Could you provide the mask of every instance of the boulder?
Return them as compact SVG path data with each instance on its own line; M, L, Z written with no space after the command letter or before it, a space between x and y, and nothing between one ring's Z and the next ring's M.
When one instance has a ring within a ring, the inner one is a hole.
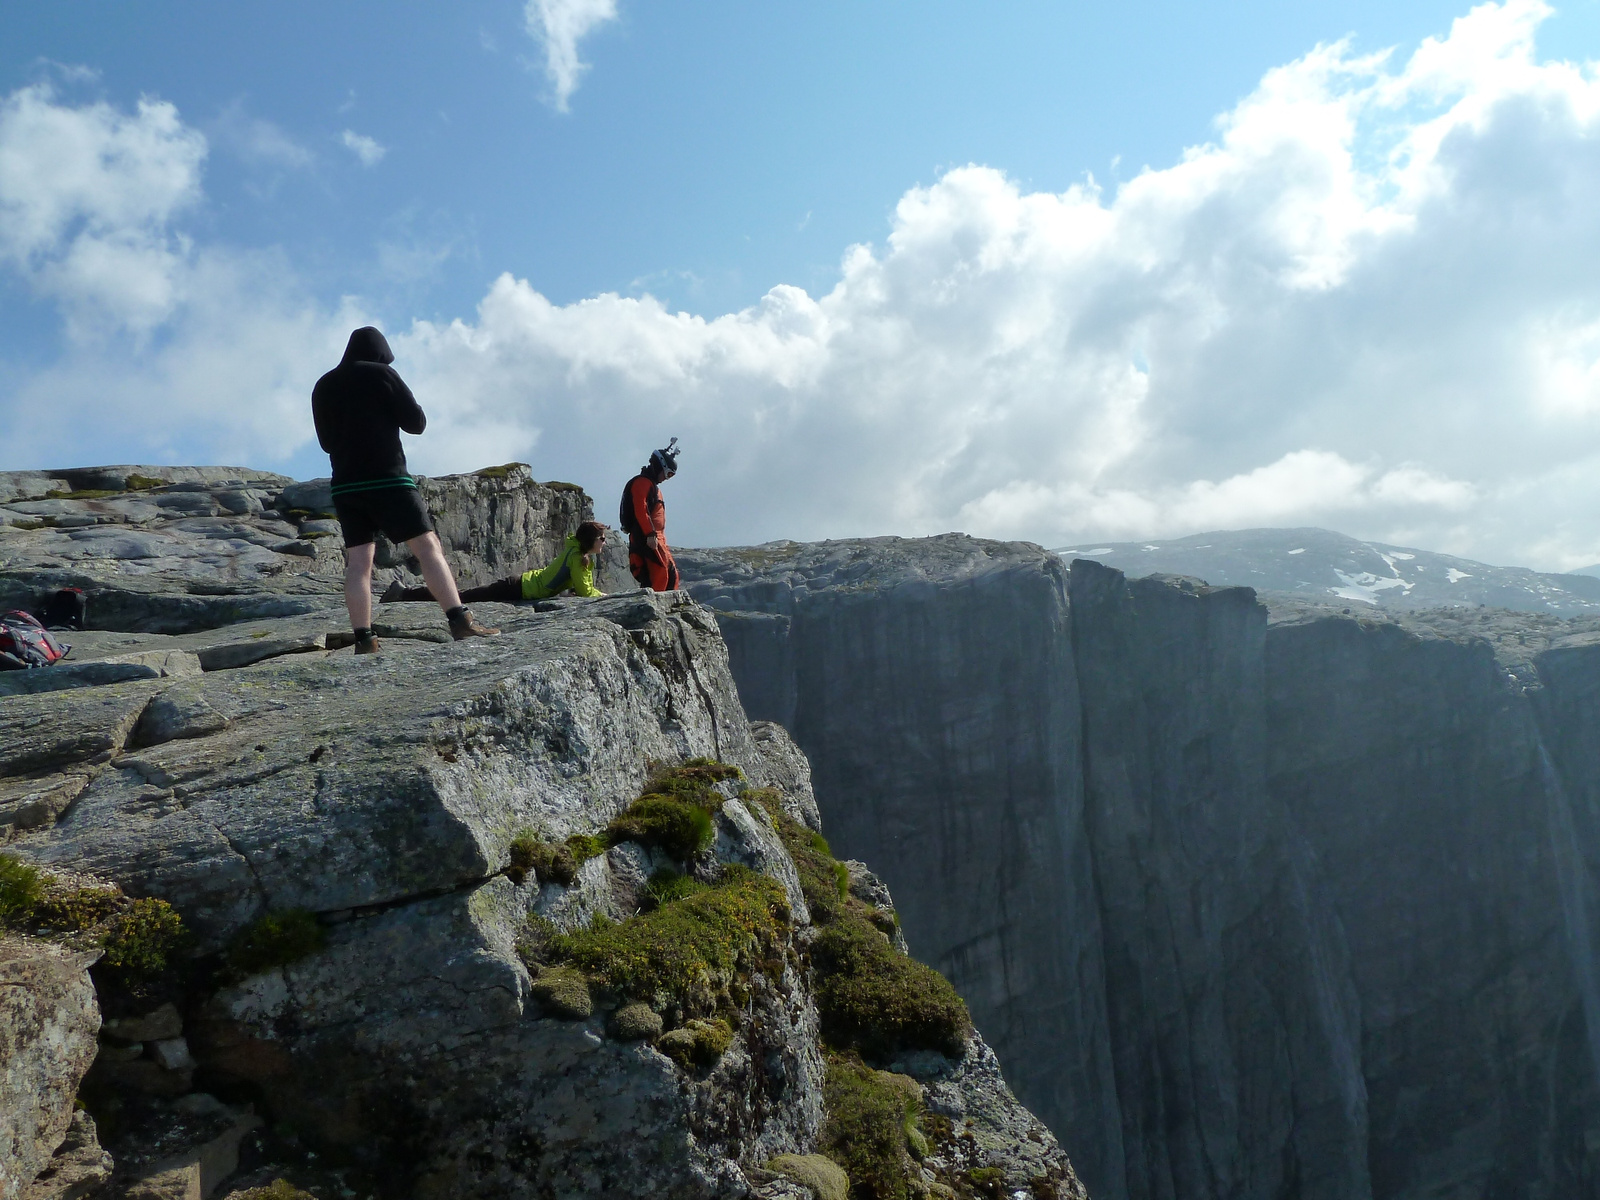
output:
M76 953L42 942L12 937L0 938L0 1194L17 1195L47 1168L72 1127L76 1090L95 1057L101 1015L87 969L99 955Z

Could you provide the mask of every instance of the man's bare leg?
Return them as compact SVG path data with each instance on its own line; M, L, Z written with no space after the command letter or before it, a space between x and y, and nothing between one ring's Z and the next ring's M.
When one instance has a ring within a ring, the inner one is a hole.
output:
M408 548L417 559L429 590L449 618L452 635L458 640L475 636L492 636L500 633L498 629L479 626L462 604L452 571L445 559L436 534L431 531L407 541Z
M344 596L352 627L356 630L370 628L372 603L371 582L375 551L373 542L346 548L346 563L344 579Z
M436 533L430 531L409 540L406 545L419 562L424 579L429 591L446 613L461 606L461 601L452 570L443 555L442 548Z

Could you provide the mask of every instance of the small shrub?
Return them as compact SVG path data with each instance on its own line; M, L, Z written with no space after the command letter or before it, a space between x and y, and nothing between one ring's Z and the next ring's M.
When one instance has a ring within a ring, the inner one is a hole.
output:
M161 974L173 965L172 961L187 943L188 936L178 913L165 901L151 898L134 900L112 923L102 942L105 951L102 964L123 978L144 979Z
M224 955L227 966L236 977L245 978L298 961L322 950L326 944L326 931L313 913L303 909L290 909L264 915L235 936Z
M663 869L652 874L646 885L644 896L649 909L659 908L707 890L707 886L690 877L668 869Z
M125 904L120 892L113 888L80 888L57 886L46 888L34 914L34 921L37 926L62 933L79 933L90 929L114 916Z
M741 868L728 868L723 883L619 923L598 921L589 927L568 933L526 932L523 943L550 961L568 962L627 999L654 1002L657 1009L672 1005L687 1015L710 1015L733 1004L741 973L763 970L782 973L781 945L791 917L782 884Z
M0 855L0 926L24 924L34 916L35 909L43 897L44 888L40 872L32 865L10 855Z
M811 952L818 979L816 993L824 1037L838 1048L853 1048L872 1058L888 1057L902 1050L931 1049L958 1058L972 1026L964 1003L946 979L930 967L896 951L885 936L853 910L822 931Z
M920 1106L913 1090L905 1088L896 1076L869 1068L854 1056L831 1055L828 1060L824 1091L826 1117L818 1148L847 1171L852 1185L852 1195L862 1200L905 1200L911 1194L910 1179L920 1176L909 1151L908 1129L913 1128Z
M679 861L686 860L710 846L715 836L710 813L698 804L665 794L648 794L639 798L610 824L608 831L611 842L634 841L657 847Z

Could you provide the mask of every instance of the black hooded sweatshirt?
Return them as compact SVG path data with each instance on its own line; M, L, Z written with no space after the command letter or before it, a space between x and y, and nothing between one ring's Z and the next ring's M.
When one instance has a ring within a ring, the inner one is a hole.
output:
M319 379L312 392L313 415L320 445L330 455L334 491L372 481L411 482L399 436L401 430L414 435L423 433L427 419L407 386L390 364L394 357L383 334L377 328L365 327L353 331L341 363Z

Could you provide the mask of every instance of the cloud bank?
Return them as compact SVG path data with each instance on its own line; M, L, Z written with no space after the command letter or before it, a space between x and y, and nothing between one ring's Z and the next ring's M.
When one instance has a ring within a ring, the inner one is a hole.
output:
M687 544L953 530L1061 544L1255 525L1315 525L1497 561L1561 568L1600 560L1600 148L1600 83L1594 66L1540 61L1534 38L1549 9L1535 0L1481 6L1404 59L1325 45L1267 74L1254 92L1216 122L1216 138L1107 192L1088 182L1058 194L1025 191L997 168L965 166L901 197L885 244L846 250L838 284L824 296L778 285L753 308L708 319L616 294L555 306L528 281L501 275L469 318L388 325L399 363L433 418L412 456L419 470L465 469L516 457L592 488L606 517L620 482L671 434L684 441L683 471L669 488L676 539ZM14 415L39 397L190 459L289 454L309 440L305 395L363 312L303 296L285 259L193 246L179 231L199 196L204 143L169 107L150 101L131 114L67 105L35 89L13 94L0 115L0 256L80 325L93 314L161 337L72 357L23 381L7 424L17 466L56 460ZM206 356L215 295L246 307L264 378L219 403ZM145 279L69 267L83 237L145 265ZM39 129L55 121L85 146L78 166L49 177ZM145 403L175 414L140 434L124 412Z

